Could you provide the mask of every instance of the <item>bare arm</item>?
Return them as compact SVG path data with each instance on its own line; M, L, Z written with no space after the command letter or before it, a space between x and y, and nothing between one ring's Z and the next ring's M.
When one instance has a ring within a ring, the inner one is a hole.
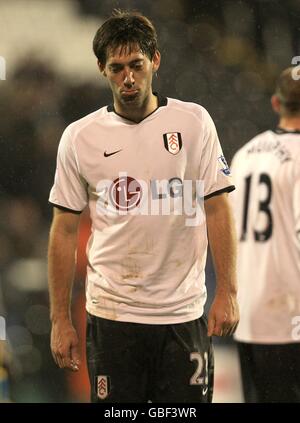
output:
M236 237L233 219L227 193L210 198L205 201L205 208L207 224L208 236L213 259L216 276L216 288L215 297L210 310L208 318L208 336L214 335L223 336L232 334L237 326L239 319L239 315L238 306L236 298L237 292L236 265Z
M50 303L50 315L52 323L51 342L51 350L55 361L61 368L65 367L74 370L78 370L80 360L77 347L78 343L77 335L71 320L71 298L73 281L75 269L75 256L77 245L77 238L80 215L54 208L54 214L50 232L48 254L48 272Z

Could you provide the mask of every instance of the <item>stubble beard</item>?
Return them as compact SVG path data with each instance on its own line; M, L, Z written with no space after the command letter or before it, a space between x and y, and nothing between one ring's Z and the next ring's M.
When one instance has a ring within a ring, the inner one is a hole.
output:
M142 103L140 97L140 92L138 92L132 95L120 95L120 100L121 104L127 107L129 106L140 107Z

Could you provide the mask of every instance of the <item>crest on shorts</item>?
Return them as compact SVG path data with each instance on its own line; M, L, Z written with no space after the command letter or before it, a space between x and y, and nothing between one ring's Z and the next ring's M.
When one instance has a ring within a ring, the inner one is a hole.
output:
M95 381L97 397L102 400L106 399L110 392L110 380L109 376L103 375L98 375L100 376L96 376L96 380Z
M173 132L171 133L167 133L163 134L165 149L166 147L167 151L174 155L175 155L181 150L182 146L182 142L181 133L177 132Z

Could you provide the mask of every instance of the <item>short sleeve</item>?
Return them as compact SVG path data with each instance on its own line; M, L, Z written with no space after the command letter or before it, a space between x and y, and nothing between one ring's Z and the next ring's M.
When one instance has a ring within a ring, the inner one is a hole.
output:
M204 183L204 198L207 199L223 192L229 192L234 190L234 186L229 167L223 154L214 123L208 112L203 107L203 124L204 136L203 140L204 146L203 146L200 169L200 178Z
M54 184L50 192L49 201L52 205L72 211L80 213L84 209L88 202L87 185L79 170L78 162L72 141L69 126L64 132L61 138L59 145L57 157L57 164L54 181Z

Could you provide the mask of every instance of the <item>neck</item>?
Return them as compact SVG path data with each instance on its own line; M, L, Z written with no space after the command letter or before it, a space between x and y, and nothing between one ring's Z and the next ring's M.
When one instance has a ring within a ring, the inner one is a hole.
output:
M283 129L288 130L300 130L300 116L296 116L294 117L281 117L278 126Z
M158 98L152 92L149 96L145 98L144 102L141 104L129 104L125 106L119 102L114 98L114 108L116 113L128 119L138 123L157 109L158 105Z

